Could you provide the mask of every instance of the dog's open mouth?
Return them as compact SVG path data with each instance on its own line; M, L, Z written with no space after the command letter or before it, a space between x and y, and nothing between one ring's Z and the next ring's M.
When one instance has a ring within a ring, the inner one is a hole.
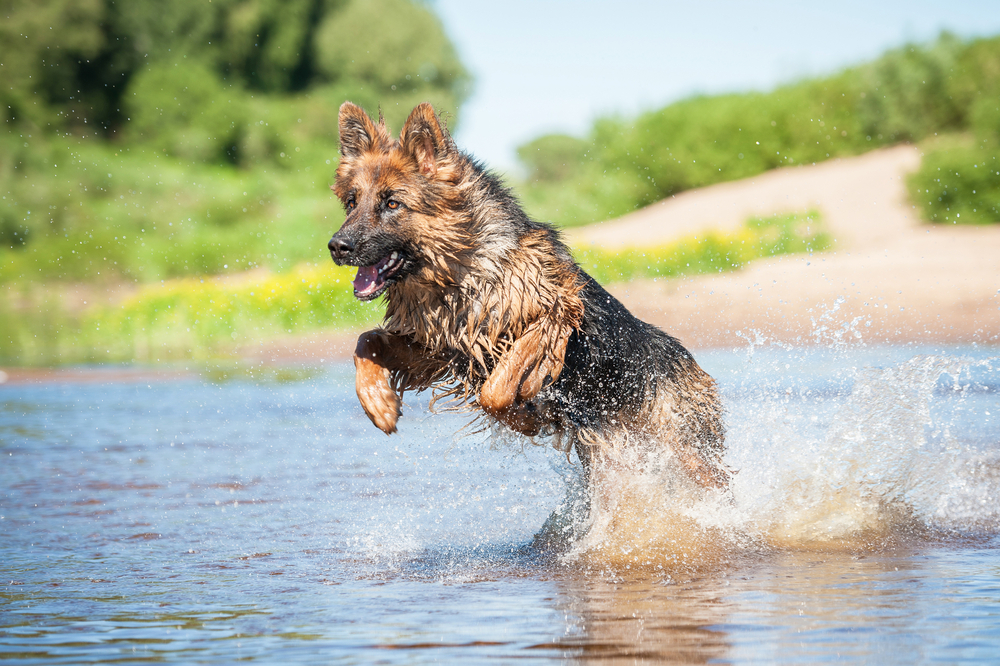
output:
M370 266L360 266L353 284L355 298L365 301L376 298L386 289L389 280L402 268L404 261L404 256L395 250L389 255L385 257L375 264Z

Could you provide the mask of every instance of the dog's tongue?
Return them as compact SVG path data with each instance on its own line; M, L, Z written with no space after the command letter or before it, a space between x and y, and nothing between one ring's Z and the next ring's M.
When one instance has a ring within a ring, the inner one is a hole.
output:
M356 277L353 282L354 291L360 295L370 291L378 278L378 265L364 266L359 267Z

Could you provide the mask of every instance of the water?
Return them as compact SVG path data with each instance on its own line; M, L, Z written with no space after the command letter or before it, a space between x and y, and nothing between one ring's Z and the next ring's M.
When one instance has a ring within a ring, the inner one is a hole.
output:
M51 663L168 661L194 663L237 661L368 663L597 661L611 663L993 663L1000 652L1000 368L995 348L907 348L804 350L773 348L699 354L700 363L720 381L728 411L730 464L739 471L727 496L690 495L652 464L627 469L590 515L580 506L578 468L556 450L461 433L462 416L428 414L411 398L398 436L386 437L371 426L355 402L352 368L210 372L152 383L146 375L104 382L0 386L0 660ZM574 534L555 551L537 543Z

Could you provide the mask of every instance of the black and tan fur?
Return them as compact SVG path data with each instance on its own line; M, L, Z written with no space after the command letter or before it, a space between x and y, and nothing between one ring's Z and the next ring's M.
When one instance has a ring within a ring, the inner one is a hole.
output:
M414 108L396 141L380 119L376 124L357 106L345 102L340 111L341 158L333 188L348 212L344 224L328 243L335 263L360 266L354 294L365 301L384 294L388 309L383 326L360 336L355 355L357 392L365 413L385 433L395 432L403 391L433 389L525 435L553 437L557 445L575 449L587 471L600 452L642 441L670 448L693 479L706 486L725 487L729 474L720 459L724 449L724 432L715 384L676 339L634 317L578 266L552 227L528 219L511 193L471 158L459 151L428 103Z

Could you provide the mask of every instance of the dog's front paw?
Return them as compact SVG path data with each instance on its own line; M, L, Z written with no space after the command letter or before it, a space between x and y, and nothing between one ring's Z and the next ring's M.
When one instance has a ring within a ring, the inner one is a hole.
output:
M401 398L390 386L388 369L365 358L355 356L356 376L356 389L359 400L366 414L375 426L387 434L391 434L397 431L396 425L401 414Z

